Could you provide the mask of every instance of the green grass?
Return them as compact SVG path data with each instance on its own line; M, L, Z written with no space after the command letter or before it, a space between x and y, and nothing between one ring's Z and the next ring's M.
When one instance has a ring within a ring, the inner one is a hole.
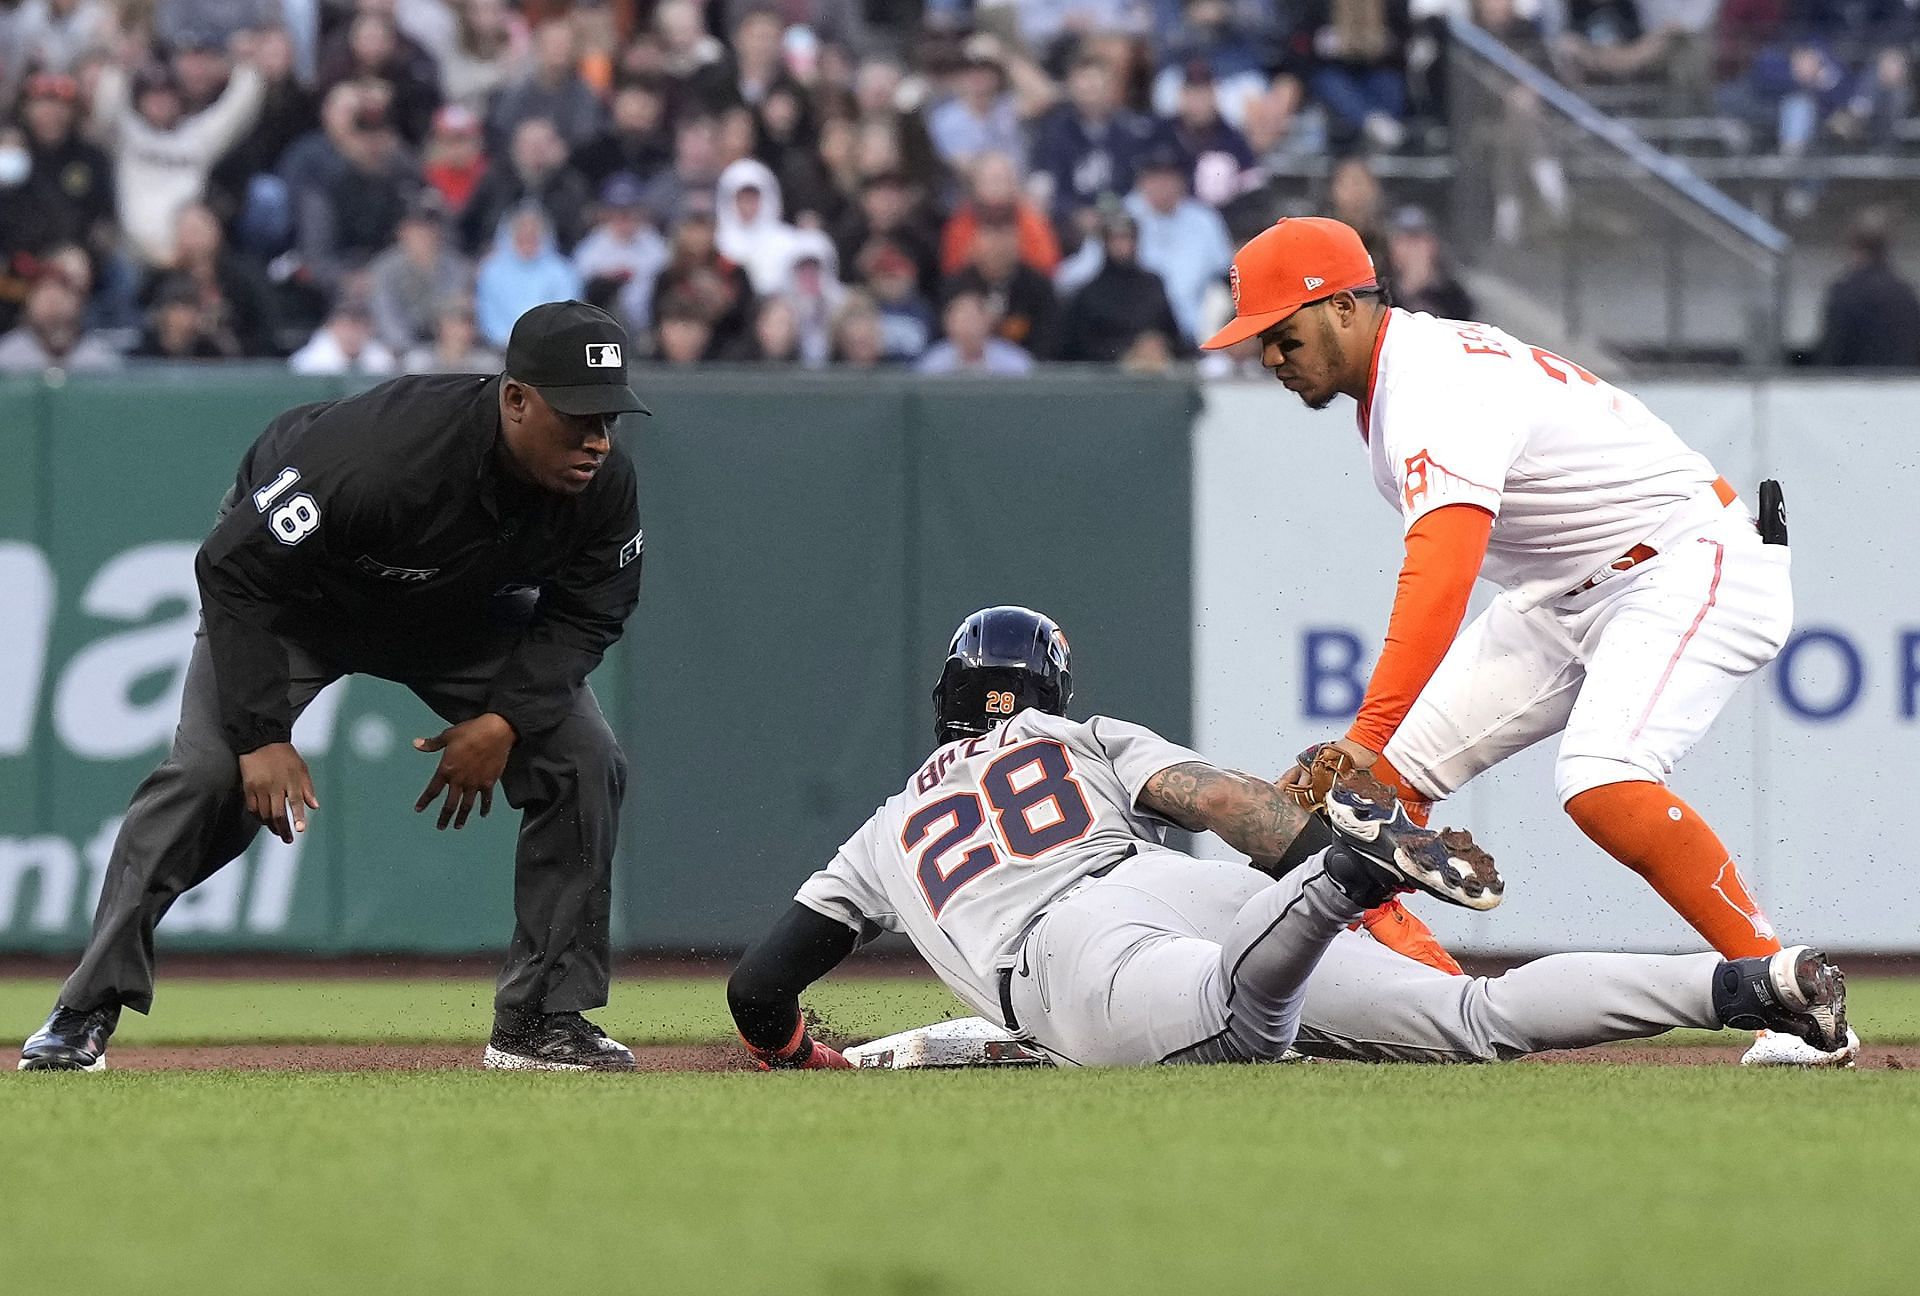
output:
M491 1025L493 984L482 979L392 979L368 980L161 980L152 1016L125 1013L114 1041L125 1044L352 1042L469 1042L482 1039ZM616 980L607 1009L591 1014L609 1033L629 1044L712 1042L734 1038L724 999L723 979L709 976ZM870 1036L966 1012L950 993L928 976L830 980L808 995L809 1005L846 1033ZM45 981L0 978L0 1040L22 1038L43 1020L58 987Z
M466 1042L480 1039L490 1023L492 984L479 979L394 979L386 980L232 981L163 979L153 1017L127 1013L115 1038L121 1043L180 1044L235 1042ZM719 978L666 977L616 980L608 1009L593 1015L611 1034L630 1043L696 1043L733 1038ZM928 976L829 980L808 995L808 1002L841 1032L869 1036L965 1012L954 998ZM1920 1043L1920 981L1861 977L1849 981L1853 1022L1868 1044ZM22 1038L42 1020L58 987L47 981L0 978L0 1041ZM1687 1031L1661 1037L1665 1043L1727 1043L1723 1033Z
M1897 1073L1751 1073L1738 1068L1510 1067L1299 1067L1043 1073L542 1076L477 1073L23 1075L0 1083L0 1165L5 1167L0 1249L9 1278L56 1273L91 1291L165 1293L487 1293L594 1288L622 1292L963 1296L979 1293L1470 1293L1474 1296L1787 1291L1911 1292L1911 1186L1920 1180L1920 1081Z

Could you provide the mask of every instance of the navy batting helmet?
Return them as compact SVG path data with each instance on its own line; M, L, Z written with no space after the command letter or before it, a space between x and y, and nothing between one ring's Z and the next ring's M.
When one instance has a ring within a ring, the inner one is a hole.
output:
M933 693L937 740L942 744L986 733L1022 709L1035 708L1054 715L1064 715L1072 696L1069 645L1057 624L1047 616L1021 606L995 606L972 613L956 629L942 673Z

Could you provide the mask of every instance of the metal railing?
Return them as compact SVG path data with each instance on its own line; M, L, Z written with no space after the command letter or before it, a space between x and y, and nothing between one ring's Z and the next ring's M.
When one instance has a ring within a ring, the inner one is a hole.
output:
M1448 118L1457 163L1450 191L1453 245L1466 264L1501 277L1562 318L1567 335L1591 339L1623 355L1652 359L1735 358L1747 364L1773 364L1780 356L1791 238L1702 178L1689 162L1658 150L1620 120L1608 117L1479 27L1456 18L1448 45Z

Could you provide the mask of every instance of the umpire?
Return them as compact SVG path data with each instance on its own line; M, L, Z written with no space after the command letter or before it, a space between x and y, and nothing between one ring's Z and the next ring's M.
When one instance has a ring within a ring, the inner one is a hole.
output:
M327 683L356 672L406 684L450 726L415 747L440 757L415 811L438 805L438 828L463 827L473 809L488 814L495 784L523 815L516 856L515 930L497 989L489 1068L632 1069L632 1054L581 1016L608 1001L611 867L627 769L586 681L636 605L642 564L634 466L612 439L619 414L647 411L627 383L625 332L608 314L576 301L530 309L513 327L501 376L402 376L351 398L294 408L276 418L246 454L195 565L203 608L171 754L135 793L112 852L88 945L45 1026L25 1043L20 1069L99 1070L123 1005L147 1013L153 998L153 930L176 898L241 855L263 823L288 843L320 806L307 765L291 741L293 720Z

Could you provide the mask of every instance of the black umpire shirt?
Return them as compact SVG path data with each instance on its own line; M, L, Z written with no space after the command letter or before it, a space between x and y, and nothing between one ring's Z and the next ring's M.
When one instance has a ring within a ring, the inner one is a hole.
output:
M399 377L352 398L292 408L272 421L241 462L231 504L198 552L196 569L226 735L236 755L290 739L289 639L345 672L362 670L398 679L445 671L508 635L506 659L493 678L485 708L506 718L523 739L556 726L636 605L642 566L635 469L615 444L584 492L571 497L538 490L509 473L498 407L499 378L451 375Z

